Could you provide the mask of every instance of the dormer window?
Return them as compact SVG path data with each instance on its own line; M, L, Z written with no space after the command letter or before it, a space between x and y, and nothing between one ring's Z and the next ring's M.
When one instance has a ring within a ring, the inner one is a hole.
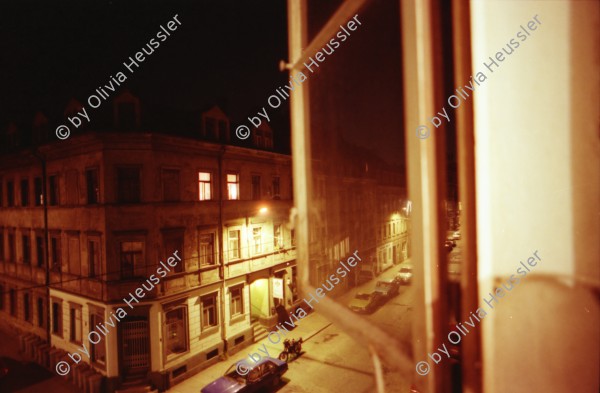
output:
M125 91L115 98L113 103L114 119L116 128L123 131L130 131L138 129L140 126L140 102L138 98L133 95L128 91Z
M218 106L214 106L207 111L202 113L201 133L203 138L214 142L229 143L229 120L223 111Z

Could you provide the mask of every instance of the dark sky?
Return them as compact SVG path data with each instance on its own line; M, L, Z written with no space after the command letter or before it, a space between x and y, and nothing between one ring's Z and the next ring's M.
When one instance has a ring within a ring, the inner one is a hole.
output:
M172 111L199 112L212 102L221 104L232 119L232 127L257 111L276 87L287 81L286 74L278 71L278 60L287 58L286 1L225 1L221 0L163 1L106 0L96 1L39 1L0 2L0 128L5 128L9 120L28 125L34 113L41 109L50 119L51 127L57 127L66 104L71 97L78 98L85 107L89 95L98 87L109 83L110 76L127 69L122 63L142 49L176 13L182 25L148 57L134 73L125 72L127 79L110 98L126 88L141 98L143 111L149 108L164 107ZM288 107L282 105L273 115L271 126L289 132ZM97 109L110 110L110 104ZM90 126L95 126L93 117Z

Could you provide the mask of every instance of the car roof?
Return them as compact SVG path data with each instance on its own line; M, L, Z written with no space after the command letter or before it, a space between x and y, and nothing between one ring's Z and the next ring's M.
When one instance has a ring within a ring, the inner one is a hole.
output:
M392 277L388 278L382 278L378 280L378 284L380 282L388 283L392 283L394 282L394 278Z
M263 357L262 359L257 362L252 364L250 367L251 369L255 367L268 362L269 361L273 362L274 363L279 366L280 366L283 364L285 364L285 362L275 358L267 357Z

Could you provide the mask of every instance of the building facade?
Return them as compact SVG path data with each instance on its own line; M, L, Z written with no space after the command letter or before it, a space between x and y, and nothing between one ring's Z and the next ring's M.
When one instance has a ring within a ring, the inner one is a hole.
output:
M0 159L0 314L2 323L39 337L51 348L81 354L82 360L105 378L104 391L148 383L162 390L253 342L258 331L276 324L275 306L282 304L291 309L296 299L294 234L287 226L292 200L291 156L269 151L273 144L271 132L260 135L260 149L229 145L229 121L220 109L213 108L202 115L202 140L154 133L88 132L6 154ZM139 111L131 111L133 126ZM77 351L79 347L89 351L89 356Z

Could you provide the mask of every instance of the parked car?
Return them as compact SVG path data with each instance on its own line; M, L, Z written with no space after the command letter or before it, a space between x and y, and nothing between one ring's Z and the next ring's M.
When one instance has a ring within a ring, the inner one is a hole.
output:
M214 381L201 389L201 393L226 393L257 392L267 388L272 388L276 387L280 384L282 375L288 370L288 366L286 362L269 357L265 357L256 363L249 366L245 375L241 375L238 371L238 363L233 364L226 372L224 376Z
M412 272L412 268L410 267L402 267L398 274L396 275L395 279L398 284L410 284L412 280L413 273Z
M370 313L374 311L381 303L383 298L380 292L375 291L368 293L364 292L360 292L356 294L354 300L353 298L348 307L352 310L359 313Z
M399 283L393 278L387 278L385 279L381 279L376 283L375 291L379 292L385 299L389 299L399 294Z
M359 285L370 281L374 279L376 276L373 271L367 270L362 270L358 272L358 283Z

